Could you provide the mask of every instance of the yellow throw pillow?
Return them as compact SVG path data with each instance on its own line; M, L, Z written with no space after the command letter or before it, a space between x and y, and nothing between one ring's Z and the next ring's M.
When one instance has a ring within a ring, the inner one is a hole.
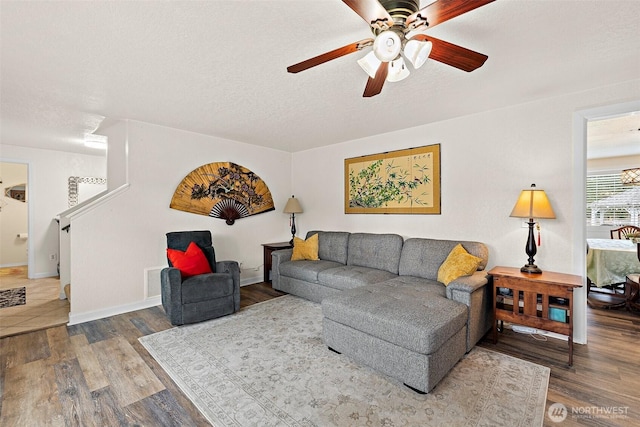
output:
M483 260L468 253L461 244L457 244L451 251L446 259L439 268L438 273L437 280L446 286L451 282L459 277L473 274L475 272L482 261Z
M318 234L314 234L306 240L303 240L297 237L294 237L294 245L291 260L319 260L318 253Z

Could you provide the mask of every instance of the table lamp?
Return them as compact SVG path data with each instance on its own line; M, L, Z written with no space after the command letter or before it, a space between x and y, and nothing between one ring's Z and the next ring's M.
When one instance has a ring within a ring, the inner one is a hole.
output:
M292 195L288 200L283 211L285 213L291 214L291 228L292 238L289 243L293 245L293 239L296 233L295 220L295 213L303 213L303 211L298 200Z
M544 190L538 189L533 183L530 189L523 190L520 195L510 215L511 217L524 218L528 218L528 225L529 229L528 238L525 249L528 256L528 263L521 268L521 272L533 274L539 274L543 272L535 264L534 257L537 251L533 228L536 222L533 218L544 219L555 219L555 215Z

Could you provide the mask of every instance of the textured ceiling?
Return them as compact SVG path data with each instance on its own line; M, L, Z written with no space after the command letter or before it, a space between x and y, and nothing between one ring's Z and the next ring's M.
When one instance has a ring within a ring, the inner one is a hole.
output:
M287 74L286 66L372 35L366 23L341 1L13 1L0 1L1 143L81 152L82 134L95 130L105 118L138 120L293 152L387 132L483 111L640 78L640 1L567 1L499 0L428 30L431 35L489 55L486 65L470 74L431 60L400 83L387 83L380 95L369 99L361 98L367 77L355 62L367 52L354 53L298 74Z
M640 111L635 113L622 116L591 121L587 123L587 132L588 146L587 159L624 156L631 155L640 155Z

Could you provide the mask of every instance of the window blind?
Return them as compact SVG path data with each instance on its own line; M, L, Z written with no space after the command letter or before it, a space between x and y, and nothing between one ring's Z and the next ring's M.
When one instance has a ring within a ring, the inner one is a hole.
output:
M613 173L609 174L603 174L587 176L586 183L586 217L587 225L613 225L626 224L630 222L630 212L622 207L592 207L593 202L598 201L622 192L628 188L621 184L621 173Z

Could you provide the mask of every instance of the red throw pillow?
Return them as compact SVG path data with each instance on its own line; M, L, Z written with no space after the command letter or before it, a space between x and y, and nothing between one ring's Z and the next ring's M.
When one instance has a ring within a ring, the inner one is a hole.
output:
M207 259L201 249L192 241L185 252L173 249L167 249L167 256L175 268L179 269L183 278L185 278L201 274L212 273L211 268Z

